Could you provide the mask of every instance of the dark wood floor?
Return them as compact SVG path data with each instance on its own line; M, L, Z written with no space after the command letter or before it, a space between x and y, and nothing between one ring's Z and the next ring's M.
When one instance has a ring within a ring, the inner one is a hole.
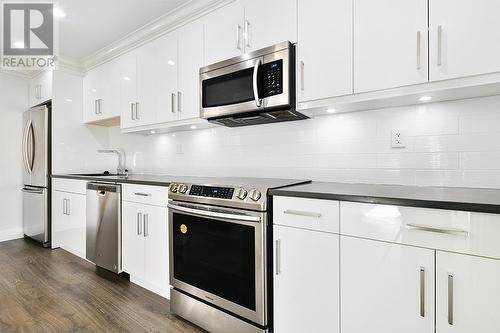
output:
M0 332L148 332L195 333L203 332L185 321L169 313L169 304L167 300L131 283L124 278L108 273L96 273L93 265L61 249L54 250L44 249L27 240L17 240L0 243Z

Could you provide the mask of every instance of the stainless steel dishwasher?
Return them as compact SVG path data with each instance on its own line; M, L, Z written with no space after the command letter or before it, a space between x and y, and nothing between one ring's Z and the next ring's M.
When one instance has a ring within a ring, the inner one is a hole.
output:
M89 182L87 185L86 232L86 258L98 266L116 273L121 273L122 269L121 246L121 185L113 184Z

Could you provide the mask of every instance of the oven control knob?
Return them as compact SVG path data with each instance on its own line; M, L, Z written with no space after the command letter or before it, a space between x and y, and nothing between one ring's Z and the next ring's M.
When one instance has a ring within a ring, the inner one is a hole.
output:
M244 200L245 199L247 195L247 191L246 190L242 188L238 188L238 190L236 192L236 197L241 200Z
M173 182L170 186L170 191L174 193L176 193L178 190L178 184L174 183Z
M251 191L250 189L249 197L254 201L258 201L261 197L261 193L260 191L256 189L252 189Z
M178 188L179 193L185 194L187 192L188 188L188 186L184 184L180 184Z

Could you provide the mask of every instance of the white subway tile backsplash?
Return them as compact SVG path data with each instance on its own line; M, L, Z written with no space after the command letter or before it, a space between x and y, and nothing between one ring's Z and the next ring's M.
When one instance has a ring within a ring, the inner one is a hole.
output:
M202 176L237 176L294 178L357 183L375 183L436 186L500 187L500 96L465 100L323 116L303 121L238 128L217 128L152 136L140 136L120 133L119 129L111 129L109 134L110 146L126 149L128 166L134 172ZM406 137L406 148L391 148L391 133L392 129L400 129ZM177 152L180 146L182 153Z

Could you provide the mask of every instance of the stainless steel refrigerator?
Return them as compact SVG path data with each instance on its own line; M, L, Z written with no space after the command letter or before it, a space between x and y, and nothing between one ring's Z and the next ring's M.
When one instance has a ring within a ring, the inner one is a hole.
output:
M23 231L25 236L32 238L46 247L50 246L50 222L49 215L50 207L49 200L50 196L49 189L50 159L50 105L41 105L24 112L23 117L23 140L22 144L23 176Z

